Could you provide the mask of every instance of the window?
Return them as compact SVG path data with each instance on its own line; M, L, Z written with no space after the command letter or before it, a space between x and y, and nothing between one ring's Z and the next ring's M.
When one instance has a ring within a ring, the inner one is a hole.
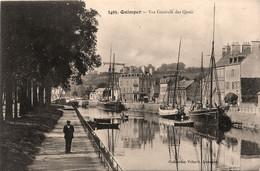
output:
M235 82L232 82L232 89L235 89Z
M128 81L126 81L126 85L128 86Z
M121 79L120 84L120 86L124 85L121 83L123 83Z
M231 76L234 77L235 75L234 69L232 69L231 72Z
M226 89L229 89L230 87L230 83L228 81L226 84Z
M231 58L229 58L229 63L231 64L233 59Z

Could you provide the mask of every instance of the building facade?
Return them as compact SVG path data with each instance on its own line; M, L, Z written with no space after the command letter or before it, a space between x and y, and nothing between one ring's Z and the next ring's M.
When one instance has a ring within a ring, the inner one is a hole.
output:
M119 82L120 98L121 98L123 102L133 102L142 101L144 97L145 98L148 98L149 101L151 101L154 94L154 83L155 85L154 79L151 74L135 73L130 73L128 74L121 74L121 76L119 78Z
M119 85L120 97L123 102L133 102L142 101L145 99L149 101L152 101L157 91L157 88L155 84L155 79L152 74L153 74L153 68L151 68L143 66L139 67L133 66L126 66L122 68L120 77L119 78Z
M231 45L224 46L222 50L222 57L216 64L217 77L213 77L218 79L219 88L221 93L221 100L224 104L224 98L227 94L232 93L238 96L238 103L245 101L242 95L246 95L245 90L250 89L250 85L246 85L247 82L252 82L255 84L251 84L258 86L260 77L260 68L259 70L260 62L259 52L260 46L260 41L252 41L252 46L248 43L243 43L242 46L236 42ZM260 87L258 87L257 89L259 91ZM248 81L242 81L246 79ZM255 96L257 95L252 95Z
M160 81L160 88L159 101L160 103L165 102L168 100L168 95L169 97L169 103L172 103L173 99L174 85L171 86L170 91L168 94L169 89L167 84L169 80L168 78L162 78ZM178 96L176 93L176 96L182 97L180 98L182 99L178 98L180 99L176 98L182 103L186 103L187 97L187 93L186 91L189 86L195 81L192 80L183 80L179 81L178 91Z

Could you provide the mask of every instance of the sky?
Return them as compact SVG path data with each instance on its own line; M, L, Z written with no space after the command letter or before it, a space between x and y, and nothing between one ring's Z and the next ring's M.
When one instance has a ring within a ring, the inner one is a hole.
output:
M157 68L164 63L176 63L178 54L179 43L181 39L180 61L186 64L186 67L200 66L201 53L203 52L204 56L204 65L208 66L213 36L213 16L214 2L216 7L215 20L215 56L217 61L221 56L222 47L228 43L237 42L242 43L256 40L260 40L260 0L166 0L85 0L86 4L86 8L91 8L97 10L100 15L97 19L99 23L97 37L97 53L101 55L103 62L108 62L110 57L110 49L112 45L112 50L116 57L116 62L124 63L128 66L132 65L137 66L152 64ZM128 11L141 11L141 14L121 14L121 10ZM160 14L156 11L166 11L174 12L167 14ZM100 71L107 69L107 66L103 66L97 70ZM112 14L108 11L117 11L117 14ZM191 12L185 15L184 11ZM149 10L156 13L149 13Z

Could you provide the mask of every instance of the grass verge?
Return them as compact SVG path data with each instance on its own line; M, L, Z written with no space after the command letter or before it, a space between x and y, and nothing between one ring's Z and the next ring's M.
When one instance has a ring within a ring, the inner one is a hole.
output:
M39 148L37 148L42 142L45 138L44 133L49 132L53 129L60 117L62 116L63 112L59 110L60 106L47 106L43 107L40 107L35 110L16 120L11 122L6 122L4 123L2 132L0 134L2 137L3 142L0 142L1 146L1 153L0 157L1 161L1 170L28 170L27 166L33 162L35 155L39 152Z

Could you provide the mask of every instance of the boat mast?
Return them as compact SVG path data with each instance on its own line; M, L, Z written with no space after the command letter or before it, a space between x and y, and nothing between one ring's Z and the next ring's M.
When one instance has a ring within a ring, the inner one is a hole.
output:
M112 71L112 101L116 100L114 98L114 82L115 78L114 77L115 63L115 53L113 54L113 58Z
M168 93L167 94L167 106L169 106L169 100L171 88L171 80L172 82L171 78L170 76L169 81L167 84L167 89ZM166 80L167 82L167 77Z
M175 84L174 88L173 103L172 108L176 108L175 107L176 94L177 86L179 71L179 63L180 53L181 43L181 39L180 37L179 48L178 55L177 66L177 70L175 74Z
M203 68L203 53L202 51L201 58L201 67L200 82L200 101L201 107L202 109L203 97L202 91L203 89L203 83L202 85L203 81L203 75L204 77L203 71L204 73Z
M109 82L108 82L108 86L110 88L111 91L111 56L112 56L112 44L110 49L110 62L109 62ZM109 100L109 93L108 93L108 100ZM108 91L109 92L109 91Z
M210 75L210 80L211 78L210 85L210 107L209 105L210 109L211 110L213 106L212 104L213 92L213 75L214 59L214 45L215 29L215 5L214 3L214 7L213 22L213 33L212 48L211 58L210 62L211 60Z

